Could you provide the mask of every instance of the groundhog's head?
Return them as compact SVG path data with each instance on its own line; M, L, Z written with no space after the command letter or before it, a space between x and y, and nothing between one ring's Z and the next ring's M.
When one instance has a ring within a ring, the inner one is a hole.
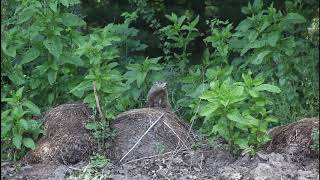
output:
M155 81L153 84L153 87L155 87L159 89L166 89L167 87L167 82L163 80L157 80L159 81Z

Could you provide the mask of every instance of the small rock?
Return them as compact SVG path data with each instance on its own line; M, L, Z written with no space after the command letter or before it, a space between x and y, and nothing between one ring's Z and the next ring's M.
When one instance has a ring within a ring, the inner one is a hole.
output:
M188 174L188 170L189 169L183 168L179 170L182 172L180 173L184 174Z
M239 173L234 173L236 174L232 174L230 178L233 180L240 180L242 177L243 176Z
M175 157L177 158L173 158L172 162L175 164L180 164L184 161L179 157Z
M304 180L317 179L319 180L319 176L318 176L319 174L314 173L310 171L308 171L298 170L298 180Z
M256 156L257 156L259 160L264 161L268 161L268 158L265 154L258 152L257 151Z
M202 170L198 169L200 168L194 167L194 169L196 172L200 172Z

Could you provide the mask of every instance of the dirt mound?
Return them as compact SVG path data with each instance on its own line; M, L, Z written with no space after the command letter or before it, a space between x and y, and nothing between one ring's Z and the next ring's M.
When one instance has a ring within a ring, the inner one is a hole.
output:
M113 145L107 150L107 154L112 160L126 162L135 159L151 156L176 150L182 148L189 148L194 141L193 136L189 135L189 127L180 120L174 113L163 110L165 109L147 108L142 108L128 111L119 115L113 123L111 123L111 128L116 130L116 136L113 141Z
M319 160L317 159L306 158L306 162L302 163L293 162L290 155L282 153L273 153L269 154L262 152L253 157L248 156L236 158L222 148L216 147L201 146L195 150L186 151L182 151L175 153L137 161L128 162L121 165L110 165L104 169L103 173L107 178L123 180L126 179L139 179L143 180L160 179L175 179L180 180L191 179L214 180L287 180L319 180Z
M44 131L45 133L43 137L39 140L37 148L33 151L28 152L23 161L30 163L39 163L43 162L46 163L51 161L55 162L59 162L63 164L74 164L78 162L87 158L91 153L94 149L94 145L93 141L85 128L85 123L90 120L90 111L84 104L76 103L71 104L64 104L54 108L45 115L43 119Z
M70 169L65 165L54 163L48 163L44 164L34 164L31 166L29 165L20 167L18 172L17 173L16 169L13 164L9 164L1 167L1 180L12 179L17 180L21 179L22 180L61 180L65 179L66 174L71 172L72 170Z
M276 127L270 130L269 133L272 139L267 145L266 148L267 152L287 153L294 156L298 158L303 158L303 156L315 156L319 157L319 152L312 151L310 148L312 141L311 137L312 129L316 128L319 129L319 118L306 118L287 125Z

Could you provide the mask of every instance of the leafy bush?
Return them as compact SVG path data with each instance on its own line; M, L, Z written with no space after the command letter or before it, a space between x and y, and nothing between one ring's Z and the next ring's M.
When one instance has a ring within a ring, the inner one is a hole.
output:
M13 93L11 97L5 97L1 99L1 103L7 103L7 109L1 112L1 149L1 154L2 160L4 159L11 160L12 158L15 160L20 159L24 154L28 148L35 149L36 145L36 141L41 133L43 132L41 128L41 124L39 121L32 119L33 114L34 116L40 115L40 109L32 102L28 100L23 97L23 93L24 87L22 87Z
M229 78L224 81L212 81L210 84L210 89L204 92L200 98L207 102L199 114L205 117L203 125L203 130L208 136L217 135L221 137L228 142L229 149L235 153L240 149L249 149L253 152L270 140L267 134L267 130L270 124L277 121L274 117L270 116L270 111L266 109L267 101L266 97L262 91L266 91L274 93L280 93L280 89L273 85L267 84L263 84L263 80L258 78L252 79L251 73L241 75L244 81L245 82L234 82Z
M109 159L100 154L96 154L92 156L91 155L89 164L82 169L78 170L81 172L74 172L69 176L67 178L68 180L85 179L101 180L106 178L106 175L105 175L101 173L101 169L107 165L109 163Z

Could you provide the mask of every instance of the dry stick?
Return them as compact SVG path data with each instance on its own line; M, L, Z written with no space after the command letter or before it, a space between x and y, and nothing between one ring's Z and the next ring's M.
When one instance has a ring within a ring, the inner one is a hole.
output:
M174 133L179 140L180 141L181 141L184 146L188 149L190 148L185 144L185 143L176 133L165 121L162 122Z
M104 114L103 114L100 106L99 99L96 88L96 83L97 82L93 81L93 86L94 94L96 102L97 107L99 112L100 118L102 120L104 120Z
M145 130L145 132L134 145L120 160L119 162L120 162L134 149L139 143L142 139L151 129L163 116L164 114L163 112L162 115L148 128L146 132Z
M171 166L173 160L173 156L180 150L177 150L179 146L179 142L180 142L179 140L178 145L175 150L174 150L170 159L170 163L169 163L167 171L166 170L165 175L167 174ZM189 149L188 148L188 150L189 150Z
M126 164L142 160L147 159L149 159L165 155L169 154L174 153L177 151L175 150L173 151L171 151L164 153L151 156L145 157L140 158L129 161L123 164ZM182 149L178 150L179 152L182 151L189 150L187 149Z

